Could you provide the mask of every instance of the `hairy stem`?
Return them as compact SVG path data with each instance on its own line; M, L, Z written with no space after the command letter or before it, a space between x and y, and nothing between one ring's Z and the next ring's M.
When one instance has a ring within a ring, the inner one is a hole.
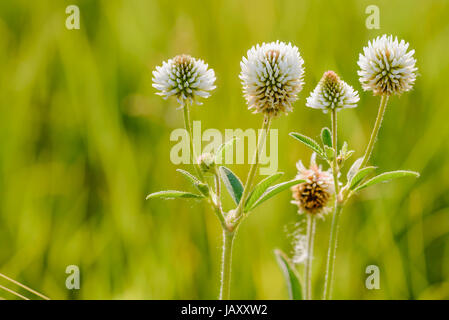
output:
M338 153L337 138L337 110L333 109L331 114L332 126L332 145L334 149L335 155L334 153L332 170L334 181L334 185L336 198L337 200L339 192L338 175L338 170L337 157Z
M339 219L341 214L342 208L342 204L337 202L335 207L335 211L333 215L330 237L328 253L327 260L327 264L325 277L325 281L324 294L323 299L327 300L331 299L332 291L332 285L333 281L334 269L336 257L337 243L339 224Z
M367 163L368 162L374 147L383 118L386 108L388 100L389 95L382 95L379 108L378 113L372 133L363 158L360 168L363 168Z
M225 220L221 202L221 182L218 170L216 168L215 170L214 175L215 183L215 187L216 201L215 203L211 193L210 191L209 194L209 202L214 209L215 213L217 216L220 222L223 229L224 230L228 229L228 227Z
M236 225L232 220L229 225L227 223L223 229L223 241L222 274L220 297L221 300L228 300L230 297L231 269L232 259L232 250L233 242L239 222ZM259 152L263 149L270 124L270 117L266 116L265 115L261 132L259 136L258 142L255 153L253 164L251 165L247 180L240 201L236 210L235 218L238 222L242 214L244 206L256 173L259 162Z
M332 145L335 151L332 167L332 171L334 180L335 198L335 208L332 220L327 260L325 279L324 295L323 299L327 300L331 298L331 294L335 261L336 257L337 242L339 223L339 218L341 211L341 203L339 197L338 167L337 160L338 149L337 142L337 113L336 109L333 109L331 114L332 126Z
M259 136L258 141L253 160L253 162L250 168L246 182L244 188L239 204L236 210L236 218L239 219L243 211L244 205L246 201L250 191L259 163L259 154L264 147L266 138L269 128L271 119L269 116L265 116L263 122L262 129Z
M305 264L305 300L312 300L312 272L313 250L315 233L315 229L316 221L315 216L307 213L307 256Z
M196 156L194 148L193 139L193 135L191 123L190 118L189 104L185 103L183 106L184 116L184 122L185 128L189 135L189 139L190 143L189 145L190 149L190 160L195 169L196 172L200 179L200 180L204 182L204 177L196 161Z
M230 300L231 271L232 263L232 250L235 233L234 231L223 230L223 248L222 261L221 286L219 300Z

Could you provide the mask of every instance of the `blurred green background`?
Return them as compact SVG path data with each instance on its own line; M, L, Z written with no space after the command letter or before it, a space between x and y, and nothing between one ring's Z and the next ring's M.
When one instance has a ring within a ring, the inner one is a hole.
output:
M182 113L174 100L162 100L151 86L151 69L174 55L184 53L203 58L216 72L217 88L204 105L193 109L192 119L201 120L203 128L258 128L262 118L247 111L238 77L241 57L256 43L275 40L290 41L299 47L306 66L306 84L292 113L274 120L272 127L279 129L279 169L288 178L295 176L295 163L299 158L308 163L310 151L288 136L289 131L298 131L317 138L321 127L329 124L329 116L305 107L305 99L326 70L333 69L359 91L357 58L368 40L385 33L403 38L415 49L419 74L414 90L399 97L391 97L372 160L382 171L402 168L419 171L422 175L418 180L406 179L368 189L346 207L342 219L337 261L334 297L341 299L449 299L449 105L447 94L449 83L449 1L295 1L262 0L190 1L121 0L93 1L8 0L0 2L0 271L56 299L214 299L218 296L221 249L221 230L213 212L203 204L193 201L144 201L147 194L164 188L186 190L188 185L170 161L170 131L183 126ZM290 201L291 193L285 192L258 208L241 226L235 245L233 265L232 297L242 299L287 299L286 286L273 254L275 247L292 254L291 235L300 219ZM354 159L362 155L377 112L379 98L360 91L361 100L358 108L340 112L340 141L347 140L356 152ZM318 224L314 266L315 298L321 297L330 218ZM71 4L79 5L81 13L81 30L67 30L65 8ZM65 286L67 265L79 265L81 272L81 289L69 291ZM372 263L380 267L381 290L367 290L365 268ZM380 7L380 30L365 28L365 8L372 3ZM247 165L233 165L233 171L246 178ZM0 291L0 298L15 298L4 291Z

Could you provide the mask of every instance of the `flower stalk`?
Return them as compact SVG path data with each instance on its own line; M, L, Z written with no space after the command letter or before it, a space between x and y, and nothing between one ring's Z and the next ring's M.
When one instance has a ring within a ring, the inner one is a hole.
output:
M305 300L312 300L312 273L313 251L315 234L316 218L313 214L307 214L307 255L305 263Z
M386 108L389 96L385 94L381 96L381 99L377 117L375 123L372 133L362 161L360 168L363 168L368 162L374 147L383 118Z
M219 299L222 300L229 300L230 298L231 275L232 261L232 255L233 243L235 235L235 232L224 229L223 232L223 244L221 276L221 285Z
M264 118L261 131L258 139L258 143L255 151L252 164L250 168L243 192L238 206L236 210L236 220L238 221L242 215L244 206L246 201L256 173L257 169L259 165L260 152L263 150L270 125L271 119L272 118L265 114Z
M335 209L332 220L331 231L330 236L328 253L327 260L327 264L325 278L325 282L324 293L323 300L330 300L332 295L332 289L334 270L335 263L336 257L337 244L339 225L339 221L343 206L342 204L336 201Z
M193 141L193 135L191 123L190 118L190 114L189 105L190 104L186 103L181 107L183 108L184 122L185 128L188 133L189 137L189 142L190 160L195 169L196 172L200 178L200 180L204 182L204 177L196 161L195 162L196 156Z
M334 180L335 198L335 204L334 213L332 219L328 252L326 271L325 282L324 295L324 299L327 300L331 298L332 283L333 279L334 268L336 256L337 242L339 223L339 217L341 212L342 204L340 201L339 188L338 175L339 171L337 161L337 157L333 156L332 171ZM338 152L337 139L337 110L333 108L331 112L332 132L332 146L335 151L335 156Z

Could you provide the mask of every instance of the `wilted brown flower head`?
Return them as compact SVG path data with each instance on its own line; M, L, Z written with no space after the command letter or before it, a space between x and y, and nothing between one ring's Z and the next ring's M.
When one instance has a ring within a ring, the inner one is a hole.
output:
M297 178L306 180L306 181L291 188L293 197L292 203L298 206L298 213L305 213L315 215L321 217L329 211L331 207L332 201L330 201L334 192L333 175L328 171L323 171L320 166L317 165L315 159L316 155L314 153L311 159L310 168L305 168L300 160L297 164L298 173Z

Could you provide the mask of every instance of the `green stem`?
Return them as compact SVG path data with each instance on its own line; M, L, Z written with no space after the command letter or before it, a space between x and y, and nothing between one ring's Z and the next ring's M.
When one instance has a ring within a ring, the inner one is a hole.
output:
M374 127L365 153L360 168L363 168L367 163L368 162L374 147L374 146L383 118L386 108L388 100L389 95L382 95L378 113Z
M332 127L332 144L334 151L333 164L332 173L333 171L334 185L336 197L337 199L338 197L339 192L338 175L338 171L337 158L338 154L337 137L337 110L333 109L331 113Z
M211 192L209 192L209 201L211 205L214 209L215 213L219 220L224 231L228 228L228 227L225 220L221 202L221 182L218 171L216 168L214 173L215 183L215 193L217 198L215 203L213 200Z
M252 165L251 165L245 185L239 204L236 210L236 219L238 220L242 214L244 206L250 191L259 163L259 153L263 148L265 144L266 137L268 133L269 128L271 119L269 116L265 116L263 122L262 129L259 136L257 145L254 156Z
M312 272L313 250L315 233L315 229L316 221L315 216L311 214L307 214L307 256L305 266L305 300L312 300Z
M333 160L332 171L334 180L335 198L335 210L332 219L328 252L326 271L324 293L324 299L327 300L331 298L332 283L333 279L334 268L336 256L337 240L339 224L339 218L341 211L341 207L342 205L340 201L339 190L337 157L338 153L337 138L337 113L336 109L333 109L331 114L332 126L332 144L335 151Z
M184 122L185 128L187 131L189 135L190 146L190 160L195 169L196 172L202 182L204 182L204 177L196 161L196 156L194 148L192 127L190 121L190 114L189 107L188 103L185 103L183 107L184 115Z
M231 271L232 261L232 250L235 232L231 231L223 230L223 246L222 265L221 284L220 295L219 300L230 300Z
M332 221L330 238L329 245L327 260L327 265L325 279L324 300L328 300L331 299L332 291L332 286L336 256L339 221L342 209L342 204L337 202L336 205L335 210Z

